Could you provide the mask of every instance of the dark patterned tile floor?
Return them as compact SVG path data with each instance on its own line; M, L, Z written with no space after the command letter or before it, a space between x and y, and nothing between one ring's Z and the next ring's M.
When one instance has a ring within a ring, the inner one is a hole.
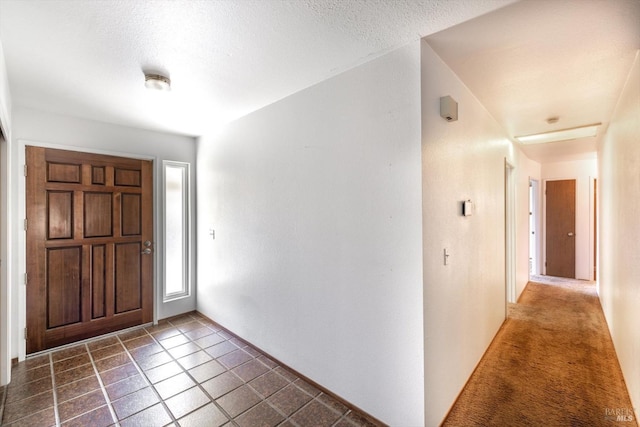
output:
M348 427L375 426L366 417L310 384L209 320L195 312L163 321L157 326L139 328L31 357L13 367L11 384L0 388L0 415L3 426L92 426L139 426L150 427L179 426L246 427L307 426Z

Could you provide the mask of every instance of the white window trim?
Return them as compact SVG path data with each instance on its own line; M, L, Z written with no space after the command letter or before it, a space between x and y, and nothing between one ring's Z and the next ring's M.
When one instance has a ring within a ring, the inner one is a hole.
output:
M162 298L163 302L173 301L191 296L191 264L190 260L191 256L190 250L191 222L190 191L191 191L190 172L190 163L171 161L163 160L162 181L163 210L162 214L163 222L163 266L162 289ZM183 175L183 216L184 220L183 229L183 287L182 291L167 294L167 244L166 240L167 232L166 210L167 212L166 197L166 171L167 167L181 168Z

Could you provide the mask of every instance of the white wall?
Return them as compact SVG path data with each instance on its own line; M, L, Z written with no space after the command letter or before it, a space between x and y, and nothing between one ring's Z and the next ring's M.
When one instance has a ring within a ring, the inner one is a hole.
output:
M201 138L198 144L198 310L306 376L374 416L391 425L414 426L423 424L423 386L420 122L420 54L418 41L289 97L234 122L220 135ZM215 241L208 236L208 228L216 229Z
M442 421L504 320L506 315L505 262L505 157L515 166L514 149L501 128L474 96L425 41L422 45L422 114L424 302L425 386L425 425L434 427ZM439 97L451 95L459 104L459 120L454 122L447 122L439 116ZM461 201L468 199L475 203L476 211L472 217L461 216ZM450 252L449 265L443 265L443 248Z
M8 79L4 54L1 42L0 43L0 124L2 125L2 129L7 133L9 133L11 126L11 107L12 105ZM8 135L5 136L9 139Z
M11 293L8 285L10 281L13 259L10 255L9 249L12 239L11 232L9 227L10 219L10 213L8 206L10 188L10 167L11 147L7 141L11 141L11 117L12 105L6 66L2 45L0 42L0 124L6 141L0 143L0 191L0 259L2 259L2 265L0 269L0 372L0 386L8 383L11 369L10 358L10 339L11 319Z
M592 159L562 162L546 163L542 164L542 172L543 186L547 180L561 180L576 179L576 228L575 232L576 260L575 273L577 279L588 280L594 280L594 251L593 247L594 227L593 179L597 177L597 159ZM542 201L543 217L543 271L546 271L544 264L546 257L546 200L543 187L543 196Z
M640 58L637 57L608 129L598 151L599 180L598 184L599 206L599 275L600 297L621 366L633 405L636 409L636 420L640 413L640 349L640 293L640 175Z
M161 192L162 160L171 160L192 163L192 182L195 183L195 158L196 146L194 138L119 126L24 108L15 107L13 117L13 128L12 143L14 147L12 161L14 171L21 171L24 160L24 145L39 145L83 151L106 153L135 157L152 158L154 162L154 200L156 207L155 217L156 289L159 285L158 278L162 276L162 196ZM15 253L19 254L20 259L19 266L13 273L13 307L20 307L21 316L16 309L12 314L14 323L12 344L12 357L24 356L24 340L21 332L24 325L24 287L19 279L24 272L24 232L21 228L22 221L17 220L11 225L19 237L14 244ZM160 292L156 292L157 319L195 309L195 294L174 303L162 304ZM11 205L14 218L24 218L24 176L18 176L16 172L13 195ZM195 188L192 188L192 200L195 207ZM192 209L192 223L195 223L195 209ZM192 251L196 249L194 239L192 239Z
M521 150L516 149L517 164L516 168L517 182L517 192L516 196L517 200L517 233L517 244L516 255L517 259L516 272L516 300L522 293L529 280L529 260L530 254L529 246L530 232L529 213L530 209L529 194L529 182L531 178L539 181L539 194L542 186L541 177L541 164L528 158ZM542 212L539 205L538 219L540 219L538 229L538 233L541 237ZM542 200L541 193L538 200ZM541 254L537 256L540 258Z

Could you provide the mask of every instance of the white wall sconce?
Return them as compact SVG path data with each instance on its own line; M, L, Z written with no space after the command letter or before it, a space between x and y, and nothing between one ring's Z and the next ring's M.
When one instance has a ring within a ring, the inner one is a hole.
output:
M445 96L440 98L440 113L441 117L450 122L458 120L458 103L450 96Z

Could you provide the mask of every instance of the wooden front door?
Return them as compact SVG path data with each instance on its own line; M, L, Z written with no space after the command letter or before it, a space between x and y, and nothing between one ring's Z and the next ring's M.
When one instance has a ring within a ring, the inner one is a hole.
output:
M27 321L27 354L153 321L153 236L152 163L148 161L36 147L26 147L27 175L26 179Z
M558 181L547 181L546 186L546 275L569 278L575 278L575 222L576 200L576 180L560 180Z

